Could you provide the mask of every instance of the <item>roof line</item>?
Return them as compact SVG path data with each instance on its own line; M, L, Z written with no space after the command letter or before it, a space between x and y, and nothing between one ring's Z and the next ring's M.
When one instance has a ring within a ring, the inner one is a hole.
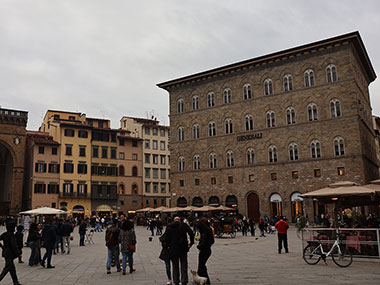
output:
M304 51L313 48L317 48L324 45L344 40L357 40L358 47L356 46L359 52L359 56L361 56L364 61L365 69L367 70L370 81L373 81L376 77L376 75L372 65L369 59L367 51L365 49L364 44L362 40L358 31L353 32L307 44L276 52L269 54L246 60L234 63L186 76L164 82L157 84L157 86L161 88L166 89L174 85L218 74L223 72L230 71L236 69L241 68L264 61L272 60L279 57L288 56L295 53Z

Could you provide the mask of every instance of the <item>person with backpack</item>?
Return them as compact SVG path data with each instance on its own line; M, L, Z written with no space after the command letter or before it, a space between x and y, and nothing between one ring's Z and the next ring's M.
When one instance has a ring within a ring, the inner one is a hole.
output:
M119 235L120 231L118 227L117 226L118 222L115 218L111 225L107 228L105 236L105 240L107 248L108 254L106 269L107 270L107 274L111 274L111 267L112 259L114 258L117 269L117 272L120 272L121 270L119 259L120 252L119 251Z
M17 274L16 273L16 269L13 260L17 258L21 254L17 246L17 242L16 237L14 233L15 229L15 221L8 221L6 224L6 229L7 231L0 236L0 241L3 241L3 244L0 243L0 247L2 248L2 255L5 260L5 265L0 275L0 282L6 276L9 271L14 285L21 285L18 280Z
M214 243L214 236L210 227L207 219L203 218L199 223L199 227L200 237L199 243L197 247L199 249L198 264L198 270L197 272L200 277L203 277L207 278L206 284L210 284L210 279L208 274L206 265L207 261L211 255L211 247Z
M133 253L135 252L136 242L136 237L134 229L134 223L128 220L125 220L122 224L120 231L119 237L119 241L121 245L122 261L122 274L126 276L126 268L127 260L130 269L130 273L132 273L136 271L133 267Z

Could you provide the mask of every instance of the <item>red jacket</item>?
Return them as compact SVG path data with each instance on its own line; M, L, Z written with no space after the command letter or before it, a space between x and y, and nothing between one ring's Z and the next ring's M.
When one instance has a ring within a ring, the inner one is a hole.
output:
M279 235L280 234L286 234L289 227L288 223L282 219L275 224L275 228L277 229Z

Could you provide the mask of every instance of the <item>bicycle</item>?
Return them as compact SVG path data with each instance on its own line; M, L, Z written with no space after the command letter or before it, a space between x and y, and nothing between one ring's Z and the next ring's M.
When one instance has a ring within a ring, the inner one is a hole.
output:
M353 260L352 252L345 247L342 247L341 240L337 229L336 231L337 238L331 248L328 252L324 252L322 244L318 236L317 237L317 241L308 241L308 245L304 248L303 253L303 258L306 263L310 265L314 265L318 263L322 258L327 266L326 257L331 255L333 262L340 267L347 267L351 265Z

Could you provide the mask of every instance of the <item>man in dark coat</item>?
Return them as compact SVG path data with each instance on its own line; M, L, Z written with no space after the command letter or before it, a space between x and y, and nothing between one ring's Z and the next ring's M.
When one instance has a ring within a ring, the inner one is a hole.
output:
M165 241L168 246L170 259L171 259L173 268L173 280L175 285L178 285L181 279L181 284L184 285L188 283L188 269L187 254L189 250L194 243L194 233L187 224L182 222L179 217L175 217L174 222L168 225L166 231L166 236ZM181 263L181 278L180 277L179 266ZM187 235L189 236L190 240L190 245L188 242Z
M13 260L19 256L19 250L17 247L17 243L16 238L14 234L15 228L15 223L12 221L8 221L6 225L7 231L0 236L0 240L4 241L2 246L0 243L0 245L3 249L2 254L5 260L5 265L3 270L0 275L0 281L5 277L8 272L10 272L14 285L22 285L18 281L16 270Z
M44 246L46 249L46 251L42 261L40 262L41 266L45 267L45 262L47 259L47 268L55 268L55 266L52 266L51 263L52 253L55 245L57 233L57 229L54 225L53 219L51 219L45 224L43 229L42 234L44 242Z
M80 223L79 230L80 240L80 244L78 245L83 246L85 246L84 242L85 238L85 236L87 229L87 222L88 221L84 220Z
M62 226L62 234L63 242L64 247L67 246L67 254L70 254L70 248L71 250L70 243L70 236L73 231L73 226L69 219L66 219L65 223ZM62 253L66 252L65 251L64 249Z
M199 249L198 264L198 270L197 272L199 276L207 278L207 280L206 284L210 284L210 280L207 269L206 265L207 261L211 255L211 247L214 243L214 236L211 228L210 227L207 219L203 218L199 223L199 227L200 237L199 243L197 247Z

